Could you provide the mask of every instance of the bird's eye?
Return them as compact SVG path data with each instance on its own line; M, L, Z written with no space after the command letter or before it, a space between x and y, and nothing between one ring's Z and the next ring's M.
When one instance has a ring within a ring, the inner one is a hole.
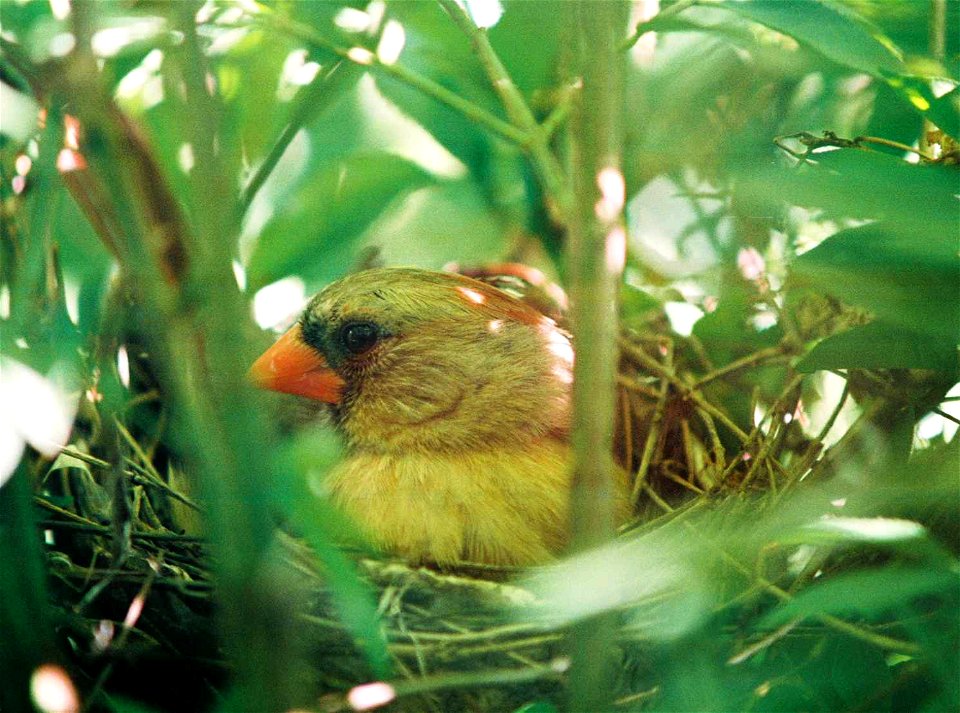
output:
M340 340L346 350L352 354L359 355L368 351L376 344L380 337L380 331L375 324L368 322L355 322L345 325L342 329L340 335Z

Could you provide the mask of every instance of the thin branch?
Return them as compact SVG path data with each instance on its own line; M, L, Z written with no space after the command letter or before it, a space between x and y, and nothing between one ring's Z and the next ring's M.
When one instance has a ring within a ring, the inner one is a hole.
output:
M730 374L737 371L754 366L773 358L787 356L783 354L783 347L780 345L763 349L734 361L721 368L715 370L699 379L692 384L692 388L699 388L712 381Z
M939 408L933 408L932 412L938 415L943 418L948 420L956 424L960 425L960 419L946 412Z
M669 393L669 382L666 378L662 378L656 406L652 417L641 457L641 461L634 479L632 495L632 503L637 504L640 491L645 484L647 474L652 459L655 446L659 439L660 433ZM673 349L671 344L665 359L665 369L673 369Z

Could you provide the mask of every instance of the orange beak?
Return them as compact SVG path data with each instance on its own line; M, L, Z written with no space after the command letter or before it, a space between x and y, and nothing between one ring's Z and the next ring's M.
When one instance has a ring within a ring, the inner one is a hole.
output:
M302 396L333 404L340 402L344 382L328 365L318 352L303 341L300 325L296 325L285 333L253 363L248 373L249 378L260 388Z

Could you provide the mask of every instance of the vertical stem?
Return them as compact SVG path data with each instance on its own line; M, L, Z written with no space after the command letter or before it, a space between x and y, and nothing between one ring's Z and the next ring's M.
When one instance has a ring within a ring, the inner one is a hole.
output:
M931 55L936 59L942 60L945 56L946 46L946 14L947 4L946 0L931 0L931 10L929 42L929 48Z
M574 197L570 223L569 256L576 354L573 405L573 477L571 511L572 542L575 549L583 549L608 541L615 532L615 510L614 467L612 457L617 359L617 295L625 253L625 232L622 219L625 189L621 169L624 56L616 50L625 36L629 5L623 1L594 2L582 0L571 6L577 68L582 78L582 89L573 106L570 129L571 173ZM571 673L570 708L577 711L598 711L608 707L611 690L613 618L606 616L576 625L570 637L573 662Z
M229 177L237 174L239 146L226 144L220 131L222 110L195 27L195 13L201 3L180 4L178 21L185 40L175 60L184 80L189 118L184 124L195 155L190 190L195 266L186 289L194 304L194 318L175 345L187 362L196 363L193 387L205 396L194 401L208 427L203 448L197 453L204 493L209 506L208 524L214 556L224 641L234 665L234 689L228 703L247 710L285 710L296 700L301 670L296 662L300 638L293 627L290 584L268 554L273 528L273 504L269 485L274 481L269 432L244 380L242 366L247 348L242 327L249 318L230 268L233 245L239 232L240 201Z
M946 39L946 0L930 0L930 10L928 44L930 55L935 59L942 61L945 57ZM928 133L935 128L932 122L925 116L923 120L923 125L918 147L922 154L930 154L930 148Z

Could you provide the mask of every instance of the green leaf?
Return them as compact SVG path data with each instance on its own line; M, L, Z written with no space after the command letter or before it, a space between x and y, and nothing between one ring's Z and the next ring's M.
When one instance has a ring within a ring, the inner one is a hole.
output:
M960 85L948 93L933 100L927 113L928 118L942 131L955 138L960 137Z
M927 567L890 565L885 567L842 574L815 584L802 591L791 600L768 614L759 622L762 627L773 628L798 617L816 616L823 614L844 615L855 614L869 618L906 608L918 598L948 594L960 587L960 578L955 571Z
M802 45L842 65L876 76L882 77L902 73L903 65L899 52L894 48L891 41L852 12L821 0L723 0L712 7L721 7L794 38Z
M533 3L522 0L509 0L503 3L504 13L501 20L489 30L490 41L514 83L526 94L554 86L557 72L557 57L562 41L568 6L566 2L555 0L543 0ZM538 37L537 42L531 42L530 37Z
M825 347L817 359L854 357L857 349L892 348L890 356L862 354L865 359L924 363L949 367L946 352L956 346L960 328L960 305L955 298L957 286L960 282L960 262L953 233L939 233L926 227L910 230L886 223L877 223L839 232L798 258L792 266L791 279L794 285L830 294L847 303L869 309L883 322L879 326L861 328ZM911 338L919 340L919 344L894 344L898 341L908 342ZM933 338L933 346L925 341Z
M955 196L960 189L960 174L945 167L909 164L896 157L878 152L843 149L814 154L811 158L815 163L797 170L760 170L751 178L745 175L745 179L755 190L803 205L809 205L825 210L828 217L842 217L891 221L900 229L912 235L916 242L931 241L943 243L955 235L960 215L960 204ZM759 181L769 181L765 187Z
M867 325L854 328L827 338L818 344L796 364L796 369L807 372L822 370L851 368L872 369L899 368L912 368L951 371L958 368L956 345L947 340L932 340L926 334L880 321L874 321Z
M355 241L392 201L407 192L431 181L431 177L420 167L396 155L382 153L355 156L321 166L319 175L309 176L305 184L287 196L278 198L280 210L262 231L248 266L248 281L254 290L290 274L296 274L310 278L331 277L344 271L348 264Z
M818 519L802 526L790 529L783 535L777 535L776 540L783 545L807 544L830 547L869 547L903 554L915 561L922 560L926 563L949 566L953 556L933 537L928 529L918 522L902 518L884 517L851 517L837 516Z
M514 711L514 713L558 713L558 709L554 704L548 701L536 701L524 705Z

